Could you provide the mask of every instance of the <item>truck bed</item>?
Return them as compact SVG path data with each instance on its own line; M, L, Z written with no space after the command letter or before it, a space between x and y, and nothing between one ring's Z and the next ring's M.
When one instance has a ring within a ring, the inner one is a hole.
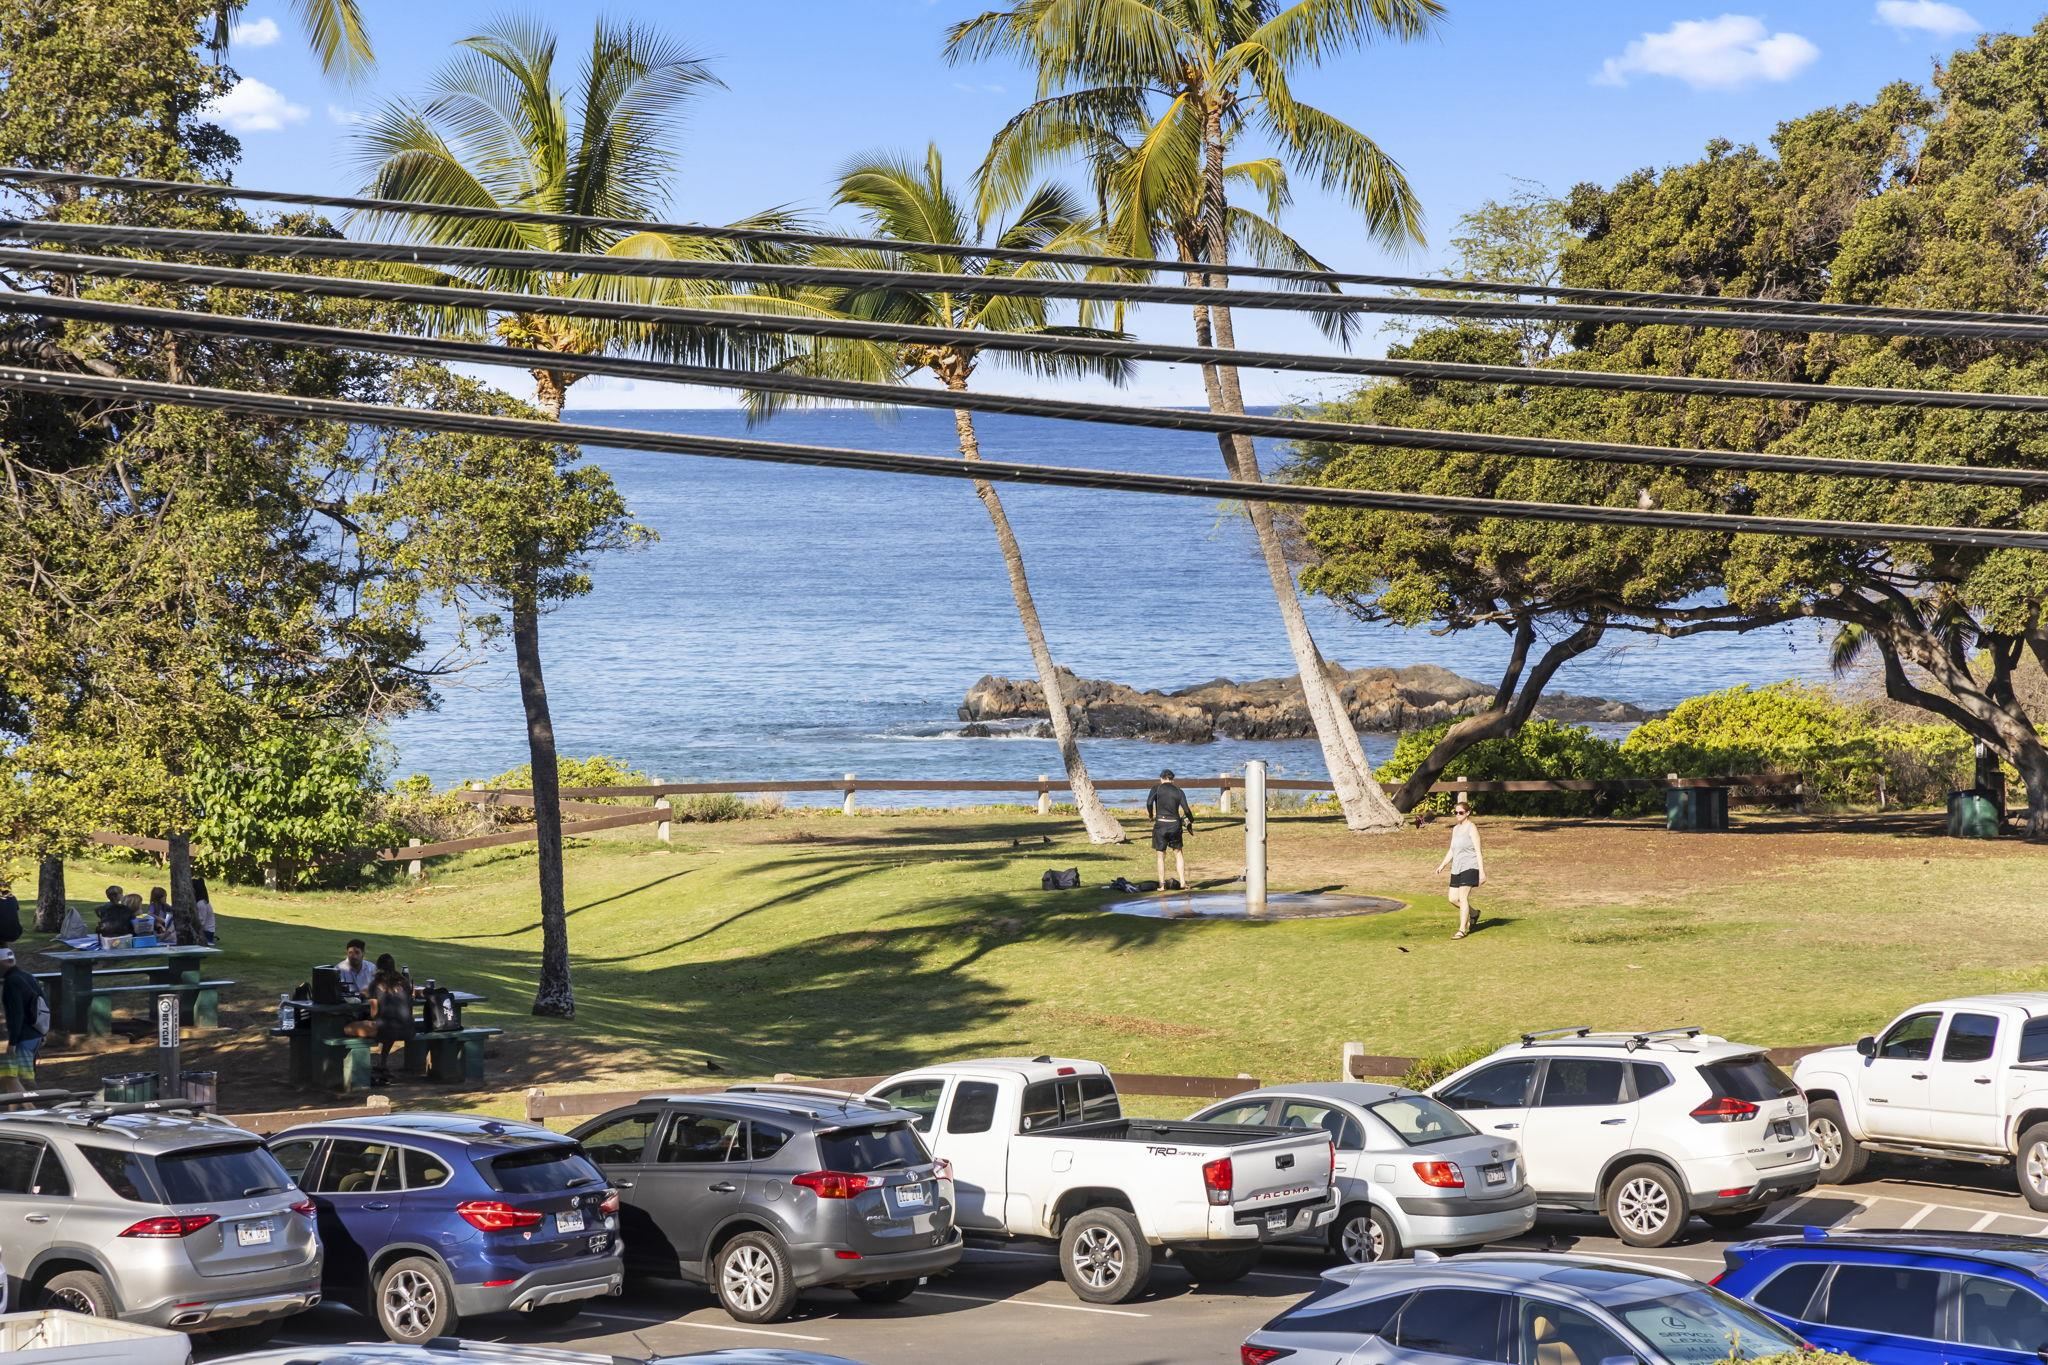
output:
M1126 1142L1157 1146L1233 1147L1281 1138L1318 1136L1317 1130L1285 1130L1264 1126L1126 1118L1119 1118L1071 1125L1037 1131L1023 1136Z

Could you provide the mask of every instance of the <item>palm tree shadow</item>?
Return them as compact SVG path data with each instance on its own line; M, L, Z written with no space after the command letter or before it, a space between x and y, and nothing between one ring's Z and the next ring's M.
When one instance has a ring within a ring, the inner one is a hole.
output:
M643 884L569 909L565 913L565 918L642 893L689 874L693 869L684 868ZM537 921L514 929L493 933L456 936L450 936L450 941L463 942L513 938L536 932L543 926Z

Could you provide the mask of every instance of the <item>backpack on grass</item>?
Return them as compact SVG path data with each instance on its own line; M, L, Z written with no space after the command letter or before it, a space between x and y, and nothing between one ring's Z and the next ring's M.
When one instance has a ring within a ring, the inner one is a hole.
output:
M1082 883L1078 869L1071 868L1064 870L1048 870L1043 874L1041 885L1043 890L1077 889Z

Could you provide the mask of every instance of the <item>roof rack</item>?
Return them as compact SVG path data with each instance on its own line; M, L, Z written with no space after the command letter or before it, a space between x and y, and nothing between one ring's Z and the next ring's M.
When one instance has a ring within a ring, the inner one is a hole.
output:
M93 1092L86 1092L50 1089L8 1093L0 1093L0 1110L21 1108L38 1109L53 1108L61 1104L92 1099Z
M1701 1026L1685 1025L1642 1030L1595 1033L1588 1027L1541 1030L1522 1034L1522 1045L1526 1048L1546 1041L1571 1041L1586 1046L1619 1048L1633 1052L1653 1042L1695 1038L1705 1032Z
M1538 1042L1566 1036L1583 1038L1589 1035L1592 1031L1590 1026L1567 1026L1563 1027L1537 1030L1521 1033L1521 1040L1524 1047L1531 1046Z
M50 1106L51 1112L83 1117L89 1126L96 1127L114 1117L137 1114L179 1114L197 1117L210 1117L205 1106L199 1102L186 1100L159 1100L132 1102L107 1102L87 1098L66 1101Z
M787 1083L744 1083L727 1086L723 1094L753 1094L827 1100L835 1103L842 1109L850 1108L855 1102L866 1103L866 1097L859 1092L835 1090L829 1088Z

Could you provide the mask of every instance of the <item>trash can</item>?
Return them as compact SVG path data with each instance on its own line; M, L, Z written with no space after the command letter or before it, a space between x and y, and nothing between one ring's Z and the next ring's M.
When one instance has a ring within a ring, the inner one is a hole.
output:
M1990 839L1998 837L2002 823L2003 811L1993 793L1983 789L1952 791L1948 799L1948 835L1952 837Z
M217 1086L218 1082L218 1073L214 1071L200 1071L188 1070L181 1073L182 1096L185 1102L208 1112L218 1112Z
M100 1098L107 1103L130 1103L152 1101L159 1099L159 1078L155 1072L137 1072L101 1077Z
M1672 786L1666 788L1667 830L1677 832L1707 832L1728 830L1728 795L1726 787L1692 786Z

